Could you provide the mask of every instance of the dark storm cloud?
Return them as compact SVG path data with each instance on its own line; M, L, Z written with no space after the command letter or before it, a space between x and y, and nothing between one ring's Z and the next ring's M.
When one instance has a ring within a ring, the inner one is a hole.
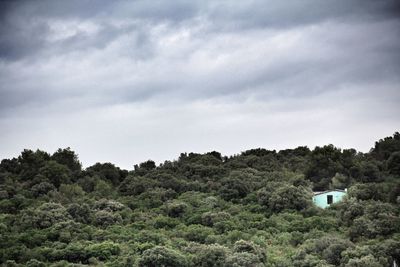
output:
M143 25L167 22L180 24L201 17L208 21L212 24L209 30L237 30L263 28L296 27L306 24L311 24L329 20L346 20L353 19L374 20L396 18L400 15L400 4L397 0L377 1L370 0L336 1L329 1L309 0L295 1L289 4L277 1L137 1L48 1L1 1L0 6L1 10L0 43L0 56L4 59L19 59L24 56L46 50L55 45L62 49L67 48L78 49L82 47L103 46L120 34L133 29L107 27L106 22L113 18L120 19L131 19L140 21ZM91 20L106 27L93 39L78 33L61 43L55 44L49 44L45 39L49 32L49 25L53 19L64 19ZM79 44L72 45L75 41Z
M184 150L220 149L228 153L234 153L252 146L271 146L275 148L337 141L342 144L354 143L364 150L373 136L392 133L399 123L396 116L400 111L397 104L400 100L400 5L398 0L348 0L326 1L314 0L284 1L161 1L88 1L45 1L0 1L0 127L8 131L0 133L0 150L10 153L26 147L36 146L52 148L75 145L88 153L87 162L107 151L113 151L116 161L128 164L122 157L134 146L143 157L169 158ZM95 143L111 142L105 151L96 150ZM359 141L356 137L362 131L371 133L369 139ZM278 140L276 147L265 139ZM337 139L331 141L330 134L336 133ZM345 133L352 131L353 135L346 139ZM279 141L283 137L292 142ZM29 134L23 128L30 128Z
M332 1L304 0L299 1L293 1L289 4L284 1L246 1L224 2L215 5L216 8L210 10L210 17L216 20L225 22L233 27L248 27L252 28L257 27L292 27L307 24L311 24L329 20L387 19L389 17L397 17L400 13L400 6L398 1L377 1L369 0L365 1L361 0L345 1L346 0Z

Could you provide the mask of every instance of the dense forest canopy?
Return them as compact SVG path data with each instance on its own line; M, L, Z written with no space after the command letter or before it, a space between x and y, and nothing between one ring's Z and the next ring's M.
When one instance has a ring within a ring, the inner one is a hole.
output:
M59 149L52 154L39 150L24 150L18 158L2 159L0 166L0 263L5 266L230 266L338 266L361 267L390 266L395 259L400 263L400 135L397 131L393 136L379 140L368 154L351 149L341 149L329 144L312 150L306 147L278 151L259 148L228 157L214 151L202 154L182 153L177 160L164 162L158 166L151 160L135 165L133 170L123 170L111 163L98 163L83 170L76 153L69 148ZM326 209L317 208L312 202L313 191L348 188L348 192L344 200Z

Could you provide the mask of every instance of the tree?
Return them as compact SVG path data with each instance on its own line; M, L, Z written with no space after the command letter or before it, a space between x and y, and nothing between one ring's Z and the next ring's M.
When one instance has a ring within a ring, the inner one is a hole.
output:
M86 169L86 173L91 176L97 176L101 179L111 182L114 186L118 185L126 176L126 173L111 163L96 163L96 164Z
M212 245L207 245L200 247L199 251L197 251L195 260L194 261L195 266L204 267L224 267L226 263L226 260L229 254L229 250L225 247L220 245L214 244Z
M331 188L334 189L345 189L349 185L350 181L349 177L346 176L342 174L338 173L336 173L334 177L332 179Z
M63 184L59 186L59 191L65 199L66 201L71 202L75 201L85 195L85 193L81 187L79 185L75 184Z
M372 255L362 256L361 258L351 259L349 261L345 266L346 267L380 267L383 265Z
M20 171L19 172L19 176L22 181L28 181L30 180L39 173L39 169L43 167L44 166L46 162L50 160L50 155L47 153L43 151L39 150L34 151L25 149L18 158L19 167Z
M310 206L311 206L311 202L312 196L311 192L308 188L300 186L298 187L292 185L286 184L282 184L275 189L271 191L266 188L262 188L258 193L258 199L260 204L268 207L271 211L278 212L282 211L286 209L298 210L302 210Z
M100 260L106 260L112 257L112 256L119 255L121 251L121 249L119 245L113 242L109 241L105 241L105 242L94 244L89 245L86 249L89 256L90 257L95 257L99 259Z
M392 136L381 139L377 142L375 143L375 147L371 150L371 155L378 160L386 160L390 157L392 153L399 151L400 151L400 134L399 132L395 132Z
M14 174L17 174L19 171L19 162L17 158L14 158L10 159L5 159L1 160L0 165L0 173L2 172L6 172Z
M41 183L34 185L31 189L32 194L36 197L43 196L41 195L45 195L49 192L56 189L54 185L48 182L41 182Z
M103 227L107 227L111 225L118 224L122 223L122 218L118 213L114 213L110 211L102 210L98 211L94 214L94 220L96 225Z
M376 163L375 162L367 161L368 162L363 162L360 164L361 176L359 179L364 183L377 182L383 181L382 180L382 179L380 171Z
M383 188L381 184L377 183L369 183L367 184L359 183L350 187L348 191L348 197L351 198L351 197L355 198L359 200L385 200L386 196L386 195Z
M327 145L329 146L317 147L311 152L309 160L309 166L306 172L306 177L311 180L314 184L314 190L320 190L320 191L328 189L330 180L336 173L344 173L344 169L341 163L341 150L337 148L332 145Z
M233 177L229 177L224 179L221 181L221 187L219 190L220 195L226 200L231 200L243 198L250 192L249 182L242 178L243 179Z
M138 267L158 267L162 266L169 267L183 267L188 266L188 262L185 256L174 250L166 247L161 246L157 246L152 248L145 251L140 258L138 262Z
M78 155L68 147L68 148L63 149L59 148L51 157L51 159L59 163L60 164L67 166L74 174L78 174L81 171L82 167L81 163L79 162Z
M212 228L206 227L202 225L193 224L189 226L185 229L184 237L188 240L200 243L204 243L206 242L206 238L210 235L214 233L213 232Z
M92 215L93 213L88 204L85 203L81 204L75 203L73 203L66 207L68 212L76 222L78 222L86 224L90 223L92 220Z
M51 161L46 162L42 168L40 168L39 173L46 178L57 188L59 188L61 184L66 184L70 182L71 171L64 165L63 165L51 160Z
M221 222L229 220L231 217L232 216L228 213L223 211L221 212L207 212L203 214L202 214L201 218L202 220L202 224L206 226L212 227L213 226L219 222Z
M261 262L260 262L259 258L254 254L246 252L241 252L239 253L234 253L230 255L227 257L225 266L234 267L261 267L266 266Z
M297 261L295 266L339 266L342 259L342 252L349 248L354 246L350 241L333 236L324 236L320 238L310 239L301 246L300 249L295 257ZM317 258L310 258L309 255L318 256ZM323 261L326 264L322 264Z
M188 206L186 203L182 202L167 202L165 208L168 215L168 216L176 218L182 216L188 208Z
M399 151L391 154L387 162L387 167L390 173L396 175L400 176L400 151Z
M165 172L154 172L146 175L146 178L148 178L154 182L156 186L167 189L171 189L177 192L178 192L182 191L185 187L185 182L177 177L169 173Z
M235 243L233 249L234 252L237 253L247 253L252 254L256 256L258 260L258 262L265 262L266 258L266 254L265 253L260 246L257 245L250 241L240 240L236 242Z
M134 165L135 174L136 172L139 175L144 175L148 172L152 170L156 169L156 166L157 167L155 162L151 160L150 160L143 162L138 165Z
M400 219L398 215L398 212L395 207L387 203L383 203L378 201L369 201L364 203L365 207L362 215L358 217L353 219L349 231L350 238L353 240L357 240L359 238L374 238L378 236L388 236L400 230Z
M35 259L30 259L32 260L29 260L26 264L27 267L45 267L46 265L42 262Z
M140 176L127 176L124 180L119 186L119 192L123 195L130 195L134 196L139 195L144 192L148 189L153 187L155 186L155 182L148 178Z
M215 151L203 154L185 152L178 160L168 161L158 166L152 161L143 162L133 171L123 170L110 163L100 163L81 171L76 154L69 149L60 149L50 156L46 152L25 150L18 159L0 161L0 266L11 266L161 266L199 266L248 267L279 266L283 267L388 266L400 258L400 184L397 173L397 141L390 137L376 152L382 159L372 153L360 153L352 149L340 149L333 146L324 146L311 151L307 148L288 149L277 152L263 149L250 150L228 158ZM335 188L349 187L346 197L325 210L312 205L312 188L325 188L326 184Z
M30 209L24 212L21 219L21 223L26 226L31 226L39 228L47 228L59 222L61 222L72 219L65 207L60 204L56 203L45 203L35 209Z

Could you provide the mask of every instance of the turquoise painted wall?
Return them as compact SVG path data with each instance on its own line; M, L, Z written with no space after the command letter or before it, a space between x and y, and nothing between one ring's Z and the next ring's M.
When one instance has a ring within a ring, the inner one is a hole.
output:
M318 206L318 207L325 208L329 206L330 206L327 202L327 197L328 195L332 195L333 197L333 203L335 203L341 201L342 199L346 194L346 192L336 191L331 191L327 192L313 196L313 200L314 204Z

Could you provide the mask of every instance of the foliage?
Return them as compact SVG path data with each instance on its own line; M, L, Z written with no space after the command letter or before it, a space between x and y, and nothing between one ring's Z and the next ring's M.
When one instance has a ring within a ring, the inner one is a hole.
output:
M400 261L400 175L399 171L400 135L396 133L392 136L379 140L368 154L351 149L341 149L331 145L313 148L301 147L279 151L256 148L228 157L214 151L206 153L182 153L177 160L156 164L152 159L135 165L133 171L123 170L111 163L99 163L83 169L76 153L69 148L59 149L52 154L39 150L25 150L16 158L0 161L0 266L212 266L235 267L288 266L370 266L390 266L394 260ZM326 209L320 209L312 204L312 190L337 189L348 189L346 198Z
M146 250L140 258L138 263L139 267L156 267L160 266L179 267L183 267L188 266L187 260L183 255L176 251L172 249L165 247L160 246L156 246L156 247Z

